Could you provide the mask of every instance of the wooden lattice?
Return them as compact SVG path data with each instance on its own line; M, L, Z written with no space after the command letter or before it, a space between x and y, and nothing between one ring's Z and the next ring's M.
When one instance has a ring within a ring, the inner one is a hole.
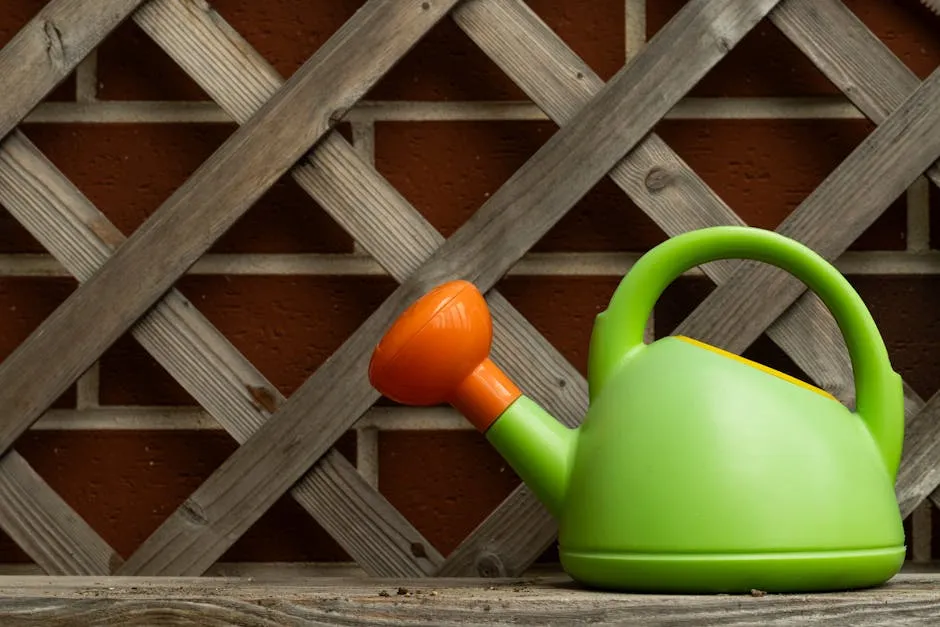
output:
M446 559L332 446L380 397L367 380L368 355L392 319L431 286L457 277L474 281L487 295L495 323L494 359L535 399L568 425L576 425L588 405L585 379L492 286L606 174L670 236L699 227L744 223L651 129L759 22L768 18L878 127L777 229L834 260L922 174L939 185L940 127L940 71L921 82L838 0L691 0L607 85L520 0L371 0L286 82L203 0L53 0L0 53L0 72L6 82L0 105L0 201L82 285L0 367L0 527L50 574L201 575L286 491L370 574L388 576L520 574L555 538L556 524L524 485L519 487ZM127 330L241 445L126 562L60 498L11 447L22 433ZM296 393L287 400L172 286L281 175L286 172L401 285ZM561 129L450 238L445 239L334 129L348 110L438 21L449 16ZM108 33L129 16L242 126L127 240L16 126ZM792 276L752 262L722 261L702 268L719 287L675 330L740 353L765 331L816 383L852 405L853 378L840 332L820 301ZM940 505L940 393L925 401L906 388L908 428L897 494L905 517L927 497Z

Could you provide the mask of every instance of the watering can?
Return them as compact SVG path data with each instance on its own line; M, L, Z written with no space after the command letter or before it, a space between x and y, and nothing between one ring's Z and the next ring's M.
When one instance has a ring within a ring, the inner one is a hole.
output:
M416 301L396 320L375 348L368 371L374 388L396 402L412 405L452 404L491 442L559 523L558 544L561 565L574 580L588 587L624 591L669 593L806 592L860 588L882 584L899 571L905 557L904 532L894 489L903 439L903 401L901 379L892 368L877 326L857 292L835 268L806 246L771 231L746 227L717 227L688 232L665 241L642 256L619 285L593 327L588 364L589 410L576 429L561 424L521 391L489 357L493 326L485 300L472 283L460 280L440 285ZM836 319L846 341L854 373L856 403L854 412L825 391L773 369L687 337L671 336L646 344L643 330L661 293L678 275L700 264L730 257L771 263L793 274L819 296Z

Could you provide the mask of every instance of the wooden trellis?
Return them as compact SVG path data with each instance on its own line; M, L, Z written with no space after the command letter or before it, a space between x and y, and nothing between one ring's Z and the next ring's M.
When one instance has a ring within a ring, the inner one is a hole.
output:
M537 401L570 426L586 411L587 386L579 374L493 286L601 177L608 176L670 236L695 228L744 222L651 130L761 19L769 19L878 127L777 229L834 260L921 175L940 185L940 106L940 71L921 82L838 0L691 0L607 85L520 0L370 0L286 82L203 0L52 0L0 53L0 74L6 80L0 107L0 201L82 284L0 367L0 527L49 574L201 575L286 491L370 574L384 576L517 575L555 539L556 524L524 485L519 487L446 559L332 446L380 397L366 379L370 352L393 318L434 284L457 278L472 280L486 293L495 321L494 359ZM11 446L61 394L127 330L241 445L125 562L61 499ZM282 174L287 173L401 285L297 392L287 400L172 286ZM451 237L446 240L334 129L348 111L436 22L449 16L561 129ZM127 240L16 127L120 22L129 16L241 127ZM818 384L851 405L853 378L841 335L822 303L792 276L751 262L723 261L702 268L719 287L675 330L740 353L765 332ZM904 516L928 498L940 505L940 393L925 401L907 387L908 428L897 493Z

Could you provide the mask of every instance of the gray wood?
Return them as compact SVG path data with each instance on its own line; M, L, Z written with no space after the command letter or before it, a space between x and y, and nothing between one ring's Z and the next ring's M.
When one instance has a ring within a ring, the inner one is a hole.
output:
M940 70L930 76L917 91L859 145L808 198L781 223L777 231L803 243L828 259L836 258L940 155L940 108L934 106L940 95ZM674 332L695 337L734 352L743 352L805 289L805 285L787 273L766 264L744 263L728 282L716 288Z
M371 0L298 70L286 84L249 122L239 128L163 205L0 366L0 449L5 451L22 432L177 280L305 151L340 119L342 113L367 91L449 8L454 0L418 1ZM49 355L56 355L56 369L48 368Z
M921 82L916 75L850 10L839 0L788 0L769 16L771 21L868 117L875 123L881 123L914 92ZM927 177L940 186L940 166L936 162L927 172Z
M378 396L365 375L372 350L391 320L430 287L457 277L472 280L485 292L532 245L672 107L679 98L774 6L774 1L693 0L668 24L632 64L619 73L592 103L547 142L470 220L403 283L257 433L224 462L124 565L122 574L198 574L205 571L306 469ZM666 76L659 67L677 68Z
M131 330L133 336L203 407L207 409L238 442L244 442L285 398L181 293L173 289ZM373 576L412 576L432 573L443 559L428 541L381 495L371 488L349 462L334 450L293 488L290 494ZM0 147L0 202L80 281L88 280L126 238L76 187L57 170L20 131L15 131Z
M121 557L64 501L56 494L19 453L14 450L0 457L0 526L8 536L49 575L106 575L122 563Z
M690 596L604 593L584 589L563 575L539 572L517 579L476 579L365 580L360 578L322 578L279 581L216 578L0 578L0 620L4 625L65 624L125 625L407 625L416 624L453 625L477 624L498 625L767 625L818 624L847 626L933 624L940 618L940 575L902 573L884 585L873 589L821 594L750 594Z
M0 74L3 78L4 91L0 99L0 138L4 137L50 92L67 77L88 54L93 49L140 4L143 0L53 0L44 6L31 21L18 32L0 51Z

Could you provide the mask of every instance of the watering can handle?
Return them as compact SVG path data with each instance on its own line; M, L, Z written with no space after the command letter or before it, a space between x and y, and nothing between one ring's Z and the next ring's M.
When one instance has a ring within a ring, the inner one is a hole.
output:
M823 258L803 244L772 231L748 227L727 226L701 229L676 236L652 249L639 260L614 292L607 310L598 317L598 328L604 328L592 341L591 360L612 362L628 359L635 350L644 346L644 329L655 304L667 286L685 271L701 264L716 260L736 258L756 260L777 266L793 274L818 295L833 315L845 339L853 368L856 393L856 410L870 431L891 474L896 475L900 460L904 429L903 394L900 376L893 371L883 340L869 311L858 294L845 278Z

